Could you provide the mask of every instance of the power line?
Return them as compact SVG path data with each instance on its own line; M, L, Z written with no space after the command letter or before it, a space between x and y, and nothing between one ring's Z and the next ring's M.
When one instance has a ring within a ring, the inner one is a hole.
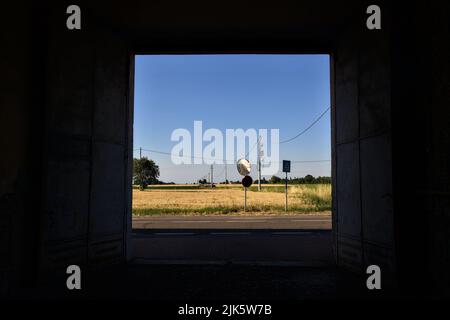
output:
M305 133L317 123L330 109L330 107L328 107L320 116L313 121L310 125L295 136L291 138L280 142L280 144L289 142L295 139L296 139Z
M290 162L297 163L312 163L327 162L331 162L331 160L295 160Z
M144 151L151 152L159 154L170 155L172 155L172 153L168 152L161 151L149 149L141 149ZM182 156L176 155L174 156L181 157L189 157L187 156ZM189 158L193 157L195 156L191 156Z
M217 181L220 181L218 180L221 175L222 177L222 175L226 170L226 164L225 164L223 169L222 170L218 175L217 173ZM226 176L225 179L226 181Z
M322 162L329 162L332 160L326 159L321 159L319 160L291 160L291 162L298 163L303 163ZM146 149L142 148L142 151L152 152L155 153L167 155L173 155L169 152L159 151L158 150ZM224 165L228 165L228 160L224 159L216 159L206 158L202 157L190 156L192 158L200 158L206 160L220 160L224 161ZM281 161L271 161L271 163L281 163ZM173 156L180 157L187 157L189 158L189 156L185 156L175 155ZM232 164L233 164L237 163L234 160ZM183 164L186 165L194 165L192 164ZM136 149L133 150L139 150L140 148Z
M170 152L161 151L149 149L146 149L142 148L142 151L152 152L155 153L160 154L173 156L181 158L194 158L206 160L215 161L223 161L225 162L229 160L223 159L216 159L199 156L195 156L191 155L192 156L186 156L174 155Z
M258 136L257 140L254 145L253 145L251 149L249 149L249 150L245 156L246 160L251 152L259 142L259 140L260 136Z
M330 162L332 161L327 159L324 159L320 160L291 160L292 163L313 163L326 162ZM280 163L283 161L276 161L278 162L272 161L275 163Z
M293 137L289 139L281 141L280 144L287 143L291 141L296 139L305 133L310 129L329 111L331 107L329 107L321 114L307 127L299 133ZM156 150L140 148L133 149L133 151L135 151L140 150L140 156L142 151L152 152L154 153L166 155L171 155L171 157L173 153ZM207 158L203 157L195 156L186 156L174 155L174 156L182 158L196 158L215 161L216 159ZM250 150L246 153L245 158L249 158L248 157L251 152L255 147L255 146L259 144L260 136L258 136L257 140ZM314 160L312 161L309 162L319 162L319 160ZM227 160L222 159L226 164ZM320 160L321 161L331 161L329 160Z
M208 178L209 174L209 170L208 169L208 173L202 176L199 180L200 181L204 179Z

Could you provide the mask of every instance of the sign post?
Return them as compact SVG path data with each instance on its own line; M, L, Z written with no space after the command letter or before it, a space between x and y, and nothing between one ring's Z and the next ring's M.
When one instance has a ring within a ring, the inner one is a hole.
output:
M242 184L244 187L244 211L246 211L247 203L247 188L250 187L253 181L253 180L250 176L246 175L242 180Z
M246 212L247 196L247 187L244 187L244 212Z
M287 173L286 174L285 183L285 211L289 210L288 209L288 172L290 172L290 169L291 161L287 160L283 160L283 172Z
M249 161L245 159L239 159L237 163L237 169L239 173L240 174L245 177L242 180L242 184L244 187L244 211L246 211L247 203L247 188L250 187L253 182L253 179L247 174L250 174L251 169L251 165Z
M289 210L288 209L288 192L287 177L287 173L286 171L285 186L285 211Z

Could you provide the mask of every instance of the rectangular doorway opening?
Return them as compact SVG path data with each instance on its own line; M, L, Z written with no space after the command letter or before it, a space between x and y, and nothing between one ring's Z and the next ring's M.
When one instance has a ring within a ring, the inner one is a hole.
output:
M134 100L132 202L132 223L135 257L151 256L157 259L184 259L217 260L217 254L227 260L240 256L253 260L286 260L298 258L300 245L306 247L315 243L331 255L332 183L330 56L326 54L151 54L134 56ZM278 254L251 258L245 253L261 242ZM293 256L285 248L295 241L297 253ZM247 189L242 186L244 175L252 183ZM289 173L283 172L284 160L290 161ZM182 248L183 254L171 255L176 247ZM153 250L150 255L146 244L150 238ZM227 247L240 245L241 254ZM209 250L198 250L207 246L216 248Z

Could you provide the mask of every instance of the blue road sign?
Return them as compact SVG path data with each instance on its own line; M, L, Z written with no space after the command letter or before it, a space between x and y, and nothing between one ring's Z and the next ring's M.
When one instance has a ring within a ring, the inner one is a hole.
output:
M290 172L291 162L292 161L287 160L283 160L283 172Z

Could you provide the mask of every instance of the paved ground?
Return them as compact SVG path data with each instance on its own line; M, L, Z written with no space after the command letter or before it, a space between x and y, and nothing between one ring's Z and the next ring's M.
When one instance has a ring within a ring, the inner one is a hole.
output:
M299 309L298 300L335 299L373 299L399 297L397 293L384 290L380 292L369 292L365 286L366 277L348 272L335 267L332 248L332 230L303 229L311 225L316 228L326 222L313 220L326 220L309 217L296 226L304 230L288 228L275 230L271 228L261 229L251 227L251 222L244 222L248 228L234 230L229 228L215 229L198 228L194 229L134 229L131 241L133 258L127 265L93 268L83 267L83 290L70 291L65 288L67 277L65 269L55 270L51 275L51 279L43 278L39 288L32 288L10 293L12 298L47 299L89 299L104 298L146 300L153 313L157 310L167 318L177 315L178 308L188 303L202 305L211 305L215 303L219 307L226 303L241 301L252 303L264 301L271 303L289 303L279 305L273 304L274 314L278 315L284 311L303 313L303 307ZM281 219L268 219L272 226L286 223L298 217L285 217ZM226 224L232 220L223 219L212 223ZM144 224L151 222L139 221Z
M285 229L319 229L323 230L327 229L331 229L331 215L297 215L275 216L196 216L174 216L160 216L138 217L133 217L133 229Z
M246 229L237 231L227 229L201 230L188 229L181 232L173 232L173 230L154 230L148 229L135 232L132 239L132 255L135 263L149 263L214 264L235 263L255 265L279 265L316 266L334 266L334 259L332 247L332 236L331 231L281 231Z
M11 298L46 299L129 299L146 300L146 306L153 317L158 306L165 320L177 315L178 307L189 303L199 305L210 305L215 302L219 305L240 302L254 303L262 303L286 302L299 315L303 313L303 308L296 301L306 299L309 303L311 299L369 299L384 295L388 292L369 292L365 286L365 277L332 267L265 266L256 266L232 264L220 265L184 265L170 264L162 265L134 264L89 269L83 269L82 290L67 290L66 285L67 276L65 269L52 272L52 280L43 279L40 289L31 289L11 293ZM284 306L274 307L274 313L278 315L282 313Z
M132 253L134 257L128 264L100 268L84 269L83 290L73 292L65 289L66 277L65 270L54 271L52 281L43 279L41 288L12 293L11 297L23 297L40 299L53 298L86 298L90 299L101 298L150 300L157 304L151 305L154 312L158 306L166 317L176 315L179 307L187 303L214 302L219 306L230 301L269 301L290 302L293 311L297 312L297 300L326 299L367 299L388 297L395 297L388 291L378 292L369 292L365 286L366 277L335 268L333 256L331 230L316 230L327 222L325 217L296 217L290 216L276 219L263 218L266 222L259 222L269 228L254 227L255 222L242 221L247 228L232 229L228 228L209 229L205 228L161 229L150 228L133 230L132 243ZM209 223L221 226L234 223L231 216ZM295 223L296 228L286 228L274 230L273 226L285 226L290 223ZM278 314L284 310L284 305L274 305L274 313ZM164 226L170 223L179 224L178 220L168 219L159 225ZM137 223L150 224L149 219L143 219ZM206 223L192 224L198 226Z
M93 275L101 290L93 290L89 293L94 297L123 297L144 300L148 299L164 301L178 301L173 305L182 305L194 301L217 301L220 305L234 301L246 301L255 303L263 301L289 301L296 306L292 300L306 299L332 299L361 298L370 293L365 287L365 277L361 277L333 267L319 268L280 266L253 266L229 264L220 266L210 265L139 265L129 266L124 275L119 277L115 274L109 276L107 270L98 275ZM167 316L178 309L167 309ZM276 310L277 315L282 311L278 306ZM127 288L132 288L132 290L122 290ZM111 278L116 281L111 283ZM297 310L298 314L303 310Z

